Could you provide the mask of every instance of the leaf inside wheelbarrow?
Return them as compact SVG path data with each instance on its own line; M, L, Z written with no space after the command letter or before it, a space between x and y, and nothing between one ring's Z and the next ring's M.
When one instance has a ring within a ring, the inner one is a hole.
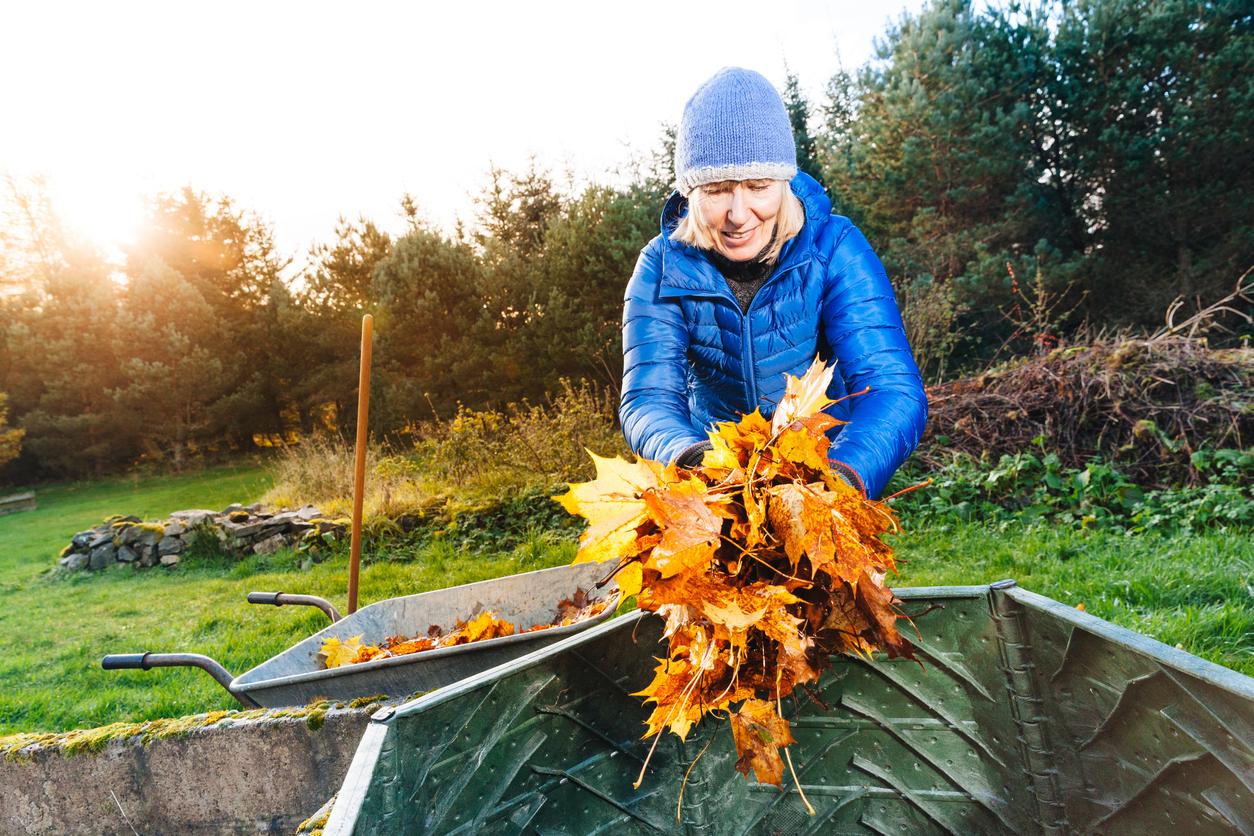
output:
M502 618L494 610L485 610L464 621L458 620L454 629L446 633L436 624L429 627L426 636L407 637L403 635L390 636L378 645L364 644L360 635L344 640L329 635L323 642L318 653L327 669L385 658L417 653L438 648L449 647L569 625L600 614L608 607L610 602L606 600L590 600L585 590L579 587L572 597L559 601L552 622L522 628Z

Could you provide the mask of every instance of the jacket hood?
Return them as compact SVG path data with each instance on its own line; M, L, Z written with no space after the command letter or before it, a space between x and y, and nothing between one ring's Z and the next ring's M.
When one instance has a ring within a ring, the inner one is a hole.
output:
M730 294L720 273L699 248L670 239L681 218L688 212L689 200L674 190L664 205L660 225L663 244L663 268L659 291L661 296L696 294L705 295L726 295ZM809 254L818 222L831 217L832 203L822 186L808 174L800 171L790 182L791 191L801 200L805 212L806 220L801 232L785 245L780 257L780 265L787 265Z

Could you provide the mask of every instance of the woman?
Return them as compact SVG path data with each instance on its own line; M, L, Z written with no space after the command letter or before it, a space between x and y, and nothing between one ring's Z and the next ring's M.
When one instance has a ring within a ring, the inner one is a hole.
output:
M846 218L831 215L831 202L815 179L798 172L791 128L781 97L761 74L727 67L701 86L685 106L676 144L676 187L662 212L662 232L644 247L626 291L623 322L624 372L620 417L629 446L640 456L695 467L709 445L705 433L717 421L733 421L756 408L769 417L784 392L786 373L801 376L817 354L838 364L828 396L835 398L870 387L870 391L829 408L831 415L850 424L835 429L829 455L838 473L869 497L876 497L918 442L926 419L926 398L886 273L864 237Z

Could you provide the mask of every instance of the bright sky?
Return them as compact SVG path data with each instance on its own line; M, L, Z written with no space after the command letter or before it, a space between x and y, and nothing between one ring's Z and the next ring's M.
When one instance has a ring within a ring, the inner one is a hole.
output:
M365 216L390 229L399 229L398 198L409 191L428 218L449 229L457 216L469 220L490 163L518 170L531 155L578 181L613 182L612 170L656 146L662 122L675 123L690 92L720 67L733 64L755 68L783 88L786 61L814 102L839 66L853 70L873 55L873 40L906 9L917 11L923 0L782 0L773 4L727 0L716 4L672 2L359 2L115 2L52 0L0 0L0 174L47 176L62 215L101 244L126 240L140 216L142 196L187 185L215 194L223 193L272 222L281 250L301 258L313 241L330 239L337 216Z

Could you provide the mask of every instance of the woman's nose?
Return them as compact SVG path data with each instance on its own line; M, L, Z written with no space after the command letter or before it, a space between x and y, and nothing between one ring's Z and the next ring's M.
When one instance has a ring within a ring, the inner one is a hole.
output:
M743 190L739 187L732 189L731 201L728 212L728 219L731 224L738 226L747 221L749 213L747 202Z

